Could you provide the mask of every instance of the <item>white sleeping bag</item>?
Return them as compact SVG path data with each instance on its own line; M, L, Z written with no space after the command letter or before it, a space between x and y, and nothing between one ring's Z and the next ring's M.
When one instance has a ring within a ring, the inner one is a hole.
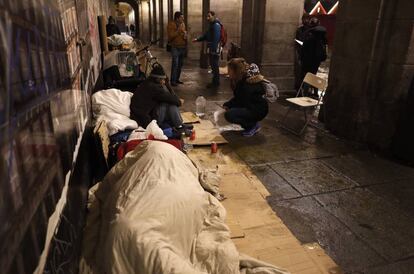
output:
M88 222L84 232L83 260L91 269L90 273L100 273L185 274L209 273L218 274L249 273L266 274L289 273L283 270L239 254L230 237L229 229L224 223L226 211L216 198L202 189L198 180L199 173L187 156L169 144L155 141L144 141L133 151L127 154L125 158L111 169L90 200Z

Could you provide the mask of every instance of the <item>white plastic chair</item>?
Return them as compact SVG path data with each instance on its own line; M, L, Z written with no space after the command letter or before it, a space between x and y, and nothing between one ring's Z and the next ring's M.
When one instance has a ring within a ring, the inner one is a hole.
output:
M295 97L286 99L290 104L290 106L283 118L281 122L282 127L297 135L301 135L308 125L310 121L308 115L307 110L311 108L315 111L319 106L323 104L323 97L326 91L327 85L327 81L311 73L307 73ZM289 114L294 108L303 110L305 120L304 124L301 129L297 131L290 127L286 124L286 120ZM320 95L318 100L308 97L304 96L303 89L304 83L310 86L318 89L318 94L320 91Z

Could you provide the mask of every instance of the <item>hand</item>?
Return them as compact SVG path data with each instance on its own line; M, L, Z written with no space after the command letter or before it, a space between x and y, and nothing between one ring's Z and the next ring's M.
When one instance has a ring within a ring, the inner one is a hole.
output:
M199 41L197 39L193 39L192 42L194 43Z
M180 98L181 105L183 105L185 101L183 101L185 100Z

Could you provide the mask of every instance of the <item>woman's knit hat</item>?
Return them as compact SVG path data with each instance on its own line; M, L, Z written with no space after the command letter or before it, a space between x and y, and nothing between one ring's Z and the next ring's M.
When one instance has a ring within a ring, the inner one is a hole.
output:
M247 82L252 83L254 83L262 81L265 78L260 74L260 70L259 68L255 63L251 63L248 67L247 72Z
M162 66L161 65L158 65L154 66L150 74L150 77L160 79L165 79L167 78L164 70Z

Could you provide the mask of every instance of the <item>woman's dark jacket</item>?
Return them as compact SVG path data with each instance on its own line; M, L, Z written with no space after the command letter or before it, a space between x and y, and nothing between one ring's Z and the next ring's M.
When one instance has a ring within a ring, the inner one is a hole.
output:
M249 110L256 116L257 120L261 120L265 118L268 113L268 102L263 97L265 91L262 85L263 76L259 75L248 78L245 78L239 81L236 85L234 89L234 97L223 105L231 109L232 108L245 108Z
M154 113L157 107L162 103L166 103L178 106L181 106L181 103L178 97L173 93L168 90L166 86L156 83L153 79L149 78L142 83L142 84L138 86L131 99L130 109L131 113L130 112L131 119L135 120L138 124L140 126L145 128L155 117Z

